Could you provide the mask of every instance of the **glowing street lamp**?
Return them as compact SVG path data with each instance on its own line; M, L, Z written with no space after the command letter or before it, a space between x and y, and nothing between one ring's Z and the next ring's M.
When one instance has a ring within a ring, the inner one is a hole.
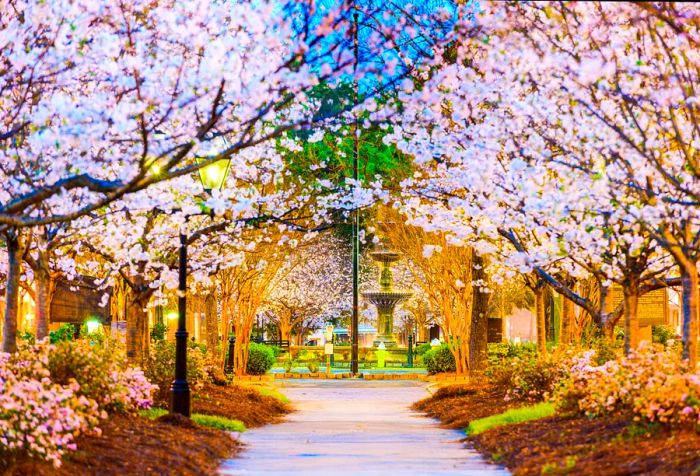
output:
M229 158L225 158L204 166L199 169L199 175L204 191L210 194L214 190L221 190L227 177L231 159ZM204 157L197 157L197 162L200 164L208 159Z

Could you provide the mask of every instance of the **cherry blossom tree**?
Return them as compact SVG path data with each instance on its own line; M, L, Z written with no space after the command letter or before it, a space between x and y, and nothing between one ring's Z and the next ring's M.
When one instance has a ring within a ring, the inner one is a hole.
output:
M279 327L282 340L289 340L294 330L299 337L301 346L306 331L321 327L323 323L331 320L351 308L349 267L350 257L346 244L341 240L332 236L323 236L316 239L306 241L290 254L271 285L271 289L264 305Z
M5 185L0 196L0 230L8 249L5 350L13 350L17 292L21 258L29 246L26 228L69 222L86 214L100 215L113 202L130 203L126 197L164 181L188 176L200 168L225 159L240 158L259 146L290 131L333 119L315 109L307 94L321 82L332 82L353 73L355 80L378 72L376 64L356 65L351 52L354 13L365 19L393 14L369 4L353 9L345 2L319 12L313 2L247 2L171 1L102 2L80 1L42 3L8 0L0 4L0 52L5 69L1 81L0 172ZM394 42L406 20L400 18L364 37L366 51L378 54L385 48L402 49ZM402 74L411 70L415 60L396 55ZM29 262L44 276L43 256ZM222 136L229 140L225 147L211 147ZM420 18L424 25L430 23L429 18ZM345 107L332 113L340 116Z
M486 3L474 23L463 24L460 40L445 51L443 65L413 93L400 96L406 113L397 132L401 149L415 155L427 174L416 188L420 196L432 203L430 214L416 204L418 222L447 232L459 239L506 250L499 242L504 238L511 246L510 265L523 273L534 272L539 279L590 313L598 324L610 327L622 310L626 319L628 349L636 344L636 300L641 293L670 283L659 278L668 270L667 254L671 255L688 282L698 276L693 269L696 230L693 163L686 144L693 143L693 100L686 106L687 90L681 86L693 75L678 78L676 58L686 58L687 47L695 42L696 9L690 6L676 13L683 19L673 23L664 7L597 4ZM600 281L601 297L596 303L579 295L565 281L591 273ZM605 312L605 290L615 281L625 290L624 308L611 314ZM686 349L697 345L697 304L687 305ZM624 52L645 38L633 62ZM686 296L692 300L696 287L689 284ZM694 360L697 351L685 351Z

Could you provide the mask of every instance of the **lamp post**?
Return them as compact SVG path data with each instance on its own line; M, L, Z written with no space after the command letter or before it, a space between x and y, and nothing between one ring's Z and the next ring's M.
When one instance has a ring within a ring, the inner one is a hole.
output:
M170 411L188 417L191 413L191 401L189 384L187 380L187 343L188 337L186 315L187 267L187 237L183 230L180 234L179 263L178 310L178 327L175 334L176 342L175 371L175 378L171 386L171 400ZM199 168L199 177L204 190L208 195L215 189L221 189L226 179L230 164L230 158L225 158ZM208 158L197 156L196 160L200 164Z
M359 369L359 268L359 213L356 208L352 213L352 308L351 331L351 366L350 370L352 375L357 376ZM354 25L354 55L355 59L354 66L354 102L358 102L357 70L359 57L358 26L358 13L353 13ZM358 135L358 119L356 115L353 124L353 178L357 184L358 176L358 170L359 140Z

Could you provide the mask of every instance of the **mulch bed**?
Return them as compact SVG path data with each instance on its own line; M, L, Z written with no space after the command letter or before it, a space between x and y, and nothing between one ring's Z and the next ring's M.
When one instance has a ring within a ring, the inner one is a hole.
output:
M454 385L440 388L435 394L430 397L415 403L412 409L426 413L429 416L439 419L445 426L455 429L465 429L471 420L477 419L500 413L517 404L504 401L504 395L485 385Z
M278 422L287 414L291 412L291 407L270 396L263 395L255 389L240 385L219 386L215 385L208 385L193 394L192 407L193 413L223 416L228 418L242 421L247 428L251 428Z
M53 476L96 475L104 476L131 475L166 475L201 476L215 474L222 459L234 457L243 446L226 432L201 427L182 417L169 416L153 421L139 416L113 416L101 424L102 436L82 436L77 439L78 451L65 454L61 468L55 469L50 464L32 461L18 462L3 473L8 476Z
M64 455L62 468L56 469L48 463L33 461L18 461L8 468L0 460L0 473L9 476L67 476L98 475L102 476L141 475L165 475L202 476L216 474L221 460L235 456L243 447L228 432L201 427L181 416L168 414L156 420L135 416L113 416L101 423L102 437L82 436L77 439L78 450ZM249 428L277 422L292 410L289 406L270 396L263 395L255 389L238 385L224 386L208 385L192 394L192 412L220 416L242 421Z
M515 476L525 476L547 474L560 474L610 476L645 475L700 475L700 434L688 430L640 429L641 427L629 425L629 421L621 418L596 419L551 417L543 419L495 428L467 439L475 448L511 470ZM488 387L453 386L440 389L434 396L416 403L414 408L439 419L448 427L462 429L466 428L470 420L501 413L510 407L522 405L514 402L504 402L503 397Z

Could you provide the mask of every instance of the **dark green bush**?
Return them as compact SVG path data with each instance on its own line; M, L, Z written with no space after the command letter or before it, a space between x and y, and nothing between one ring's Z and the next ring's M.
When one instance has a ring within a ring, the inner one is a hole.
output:
M151 329L150 336L152 341L164 341L166 336L167 330L167 325L162 322L156 322Z
M431 349L424 354L423 360L426 368L429 374L432 374L446 372L452 372L456 371L456 363L453 355L449 348L446 344L442 344L441 346Z
M67 323L62 325L59 329L55 331L51 331L49 334L49 339L51 344L55 344L59 342L66 341L72 341L75 334L75 327L71 324Z
M248 360L246 370L247 374L252 375L262 375L268 372L272 368L276 361L275 355L273 349L269 346L262 344L251 342L248 349Z
M17 340L22 341L26 344L29 345L34 345L35 343L35 337L34 333L26 331L22 331L17 333Z
M428 343L422 343L424 344L417 345L415 348L415 354L418 355L423 355L431 349L431 345Z

